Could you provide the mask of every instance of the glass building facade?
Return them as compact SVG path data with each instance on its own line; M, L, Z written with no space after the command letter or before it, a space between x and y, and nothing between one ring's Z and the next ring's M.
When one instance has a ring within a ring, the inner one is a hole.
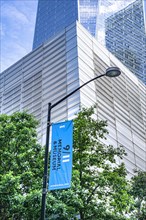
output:
M38 6L34 38L33 49L35 49L52 37L54 36L66 27L71 24L77 20L87 29L92 36L93 36L103 45L118 58L138 77L146 84L146 16L146 0L120 0L116 1L110 0L47 0L38 0Z
M50 0L42 1L44 0L39 0L38 2L38 6L36 22L35 32L34 36L33 49L37 48L40 45L46 41L64 28L66 27L77 20L81 22L84 27L94 36L95 36L96 28L97 12L98 0Z
M78 3L79 7L78 10L79 18L79 22L93 35L91 36L96 36L96 25L97 21L98 9L99 0L93 0L87 1L83 0L79 0Z
M33 49L37 48L39 46L43 43L47 41L50 37L55 36L55 34L59 32L72 23L76 20L78 20L78 4L77 0L70 1L66 0L39 0L38 3L37 15L36 20L35 32L34 36Z
M119 77L115 78L103 77L87 85L54 108L52 110L51 122L57 122L69 119L73 119L75 114L79 111L80 106L90 107L96 104L97 118L107 120L109 133L106 140L102 140L104 144L111 144L116 147L120 145L123 145L127 154L124 159L129 175L133 175L133 169L146 170L146 89L145 85L114 56L92 37L84 27L80 23L76 22L64 29L54 37L33 51L6 70L0 74L0 113L10 114L17 111L27 110L27 112L31 113L39 120L38 137L43 146L45 144L48 101L52 103L56 102L79 86L96 76L104 73L107 68L111 66L116 66L120 68L122 73ZM119 163L122 161L116 161Z
M64 28L77 20L90 32L90 34L98 39L98 41L104 44L105 32L105 19L112 14L126 6L135 0L120 0L116 1L110 0L44 0L38 0L38 7L36 21L35 32L34 36L33 49L34 49L41 45L42 43L46 42L49 38L54 36Z
M121 10L126 7L130 4L136 0L98 0L98 10L97 19L96 30L97 28L96 34L96 38L101 44L105 46L105 20L112 15L120 10Z
M128 6L122 10L107 18L106 22L106 26L105 30L106 34L106 45L107 49L111 52L131 70L139 79L143 81L144 84L146 84L146 1L142 0L136 0L136 1Z

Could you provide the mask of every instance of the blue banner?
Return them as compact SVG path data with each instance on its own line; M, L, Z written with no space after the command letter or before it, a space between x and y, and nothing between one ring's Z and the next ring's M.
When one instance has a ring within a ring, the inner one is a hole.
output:
M58 123L52 125L52 133L51 152L50 169L49 186L49 190L53 190L60 189L70 188L71 184L72 170L72 155L73 135L73 121L68 121L64 122Z

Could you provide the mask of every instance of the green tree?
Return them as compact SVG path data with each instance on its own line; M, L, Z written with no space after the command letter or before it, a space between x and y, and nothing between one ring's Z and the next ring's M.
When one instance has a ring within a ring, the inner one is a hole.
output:
M11 116L3 115L0 116L0 173L0 219L4 220L7 219L39 219L40 213L40 203L42 182L43 168L43 151L42 147L38 144L36 131L37 123L33 116L26 114L28 113L22 112L24 113L15 113Z
M146 218L146 172L142 171L136 171L136 175L132 177L131 182L131 190L130 192L132 196L133 196L135 201L134 206L133 215L132 214L133 218L131 219L140 220L145 220Z
M110 145L104 145L102 142L108 132L106 128L106 122L94 119L94 107L88 109L84 109L79 113L74 121L74 148L72 185L70 189L64 190L58 190L52 191L47 193L46 215L48 220L66 220L77 219L79 215L81 220L86 220L90 219L95 220L126 220L125 213L129 211L129 207L132 199L129 193L129 185L126 179L126 171L123 164L117 165L115 159L123 157L124 151L122 147L116 148ZM24 112L22 113L15 113L11 116L3 115L0 116L0 155L1 159L0 174L0 220L35 220L39 219L40 215L42 185L44 152L42 147L37 143L37 135L36 133L37 121L30 115Z
M116 158L122 158L124 154L124 151L122 147L116 148L110 145L108 146L102 143L102 141L108 132L106 128L107 125L105 121L94 120L94 108L89 109L84 109L79 113L74 121L74 144L73 167L73 172L72 185L71 189L58 191L53 191L48 193L48 202L47 213L48 219L56 219L61 220L66 219L76 219L76 216L80 216L80 219L85 220L91 219L94 220L115 220L129 219L124 217L126 212L127 212L132 199L129 193L129 185L126 178L126 172L124 164L116 165Z

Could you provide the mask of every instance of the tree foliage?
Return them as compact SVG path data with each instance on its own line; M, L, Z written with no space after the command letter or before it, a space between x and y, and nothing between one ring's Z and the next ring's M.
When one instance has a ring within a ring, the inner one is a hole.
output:
M36 129L37 123L33 116L26 114L28 113L22 112L24 113L15 113L11 116L3 115L0 116L0 157L1 161L0 172L0 219L4 220L7 219L38 219L34 213L38 211L39 212L41 191L42 180L43 170L43 151L42 147L38 144L37 137Z
M123 163L119 165L115 162L117 158L123 159L124 151L122 147L116 148L110 145L108 146L102 142L108 132L106 122L94 119L94 107L88 109L84 109L79 113L74 121L74 145L73 164L72 185L70 189L62 190L56 190L48 192L47 196L46 211L46 219L51 220L74 220L79 218L82 220L107 220L123 220L127 219L134 220L144 220L145 212L143 205L146 198L145 195L145 174L133 177L132 181L131 188L126 178L126 171ZM38 144L36 131L37 123L34 117L24 112L20 113L15 113L10 116L4 115L0 115L0 156L1 160L0 173L0 219L3 220L35 220L40 218L41 201L42 187L44 148ZM141 202L140 206L136 206L137 202ZM135 206L138 207L135 211Z
M135 201L133 210L131 210L133 213L133 219L138 220L145 220L146 218L146 172L142 171L136 171L136 175L132 177L131 182L131 188L130 192L132 196L133 196Z
M129 188L126 178L126 172L124 164L118 165L116 163L116 157L120 157L121 159L124 154L124 151L122 147L116 148L110 145L108 146L103 144L101 140L103 139L108 132L106 128L106 121L100 121L93 119L94 112L94 108L84 109L79 113L77 117L74 121L74 145L73 168L73 172L72 185L71 189L59 191L55 191L49 192L48 196L53 196L57 201L57 205L54 200L53 206L55 209L47 209L47 215L50 220L52 215L54 217L51 219L76 219L76 216L81 216L79 217L83 220L87 219L98 220L114 219L119 220L125 219L127 218L122 216L126 213L131 202L131 198L128 192Z

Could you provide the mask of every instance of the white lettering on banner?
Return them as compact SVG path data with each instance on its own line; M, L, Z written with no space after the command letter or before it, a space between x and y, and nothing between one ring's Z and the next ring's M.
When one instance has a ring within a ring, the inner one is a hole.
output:
M67 159L62 161L64 163L65 162L69 162L71 160Z
M62 141L60 138L57 143L57 141L55 141L53 142L54 146L53 145L53 150L52 165L52 170L56 170L56 171L60 169L61 169L61 163L62 151L61 153L62 145Z
M71 156L69 155L64 155L63 158L69 158Z
M58 128L65 128L65 125L63 125Z

